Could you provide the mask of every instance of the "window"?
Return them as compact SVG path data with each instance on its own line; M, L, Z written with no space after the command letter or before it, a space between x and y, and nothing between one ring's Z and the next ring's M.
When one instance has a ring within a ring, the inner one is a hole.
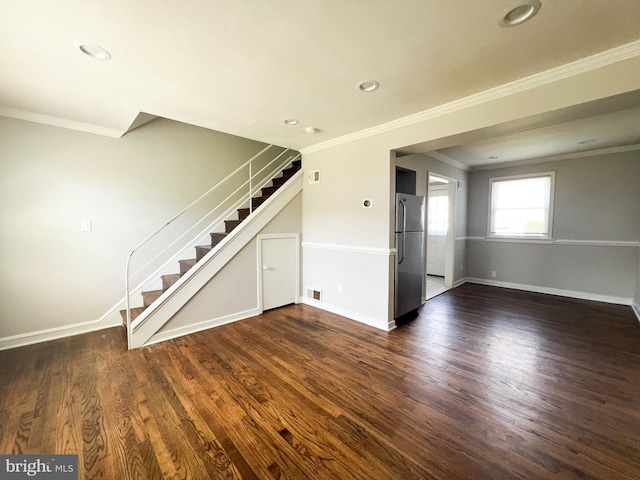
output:
M428 235L433 236L446 236L448 229L448 199L447 192L443 191L440 195L430 195L428 205L428 220L427 225Z
M555 171L536 174L494 178L490 179L490 194L489 237L494 237L548 239L552 239L553 194L554 190Z

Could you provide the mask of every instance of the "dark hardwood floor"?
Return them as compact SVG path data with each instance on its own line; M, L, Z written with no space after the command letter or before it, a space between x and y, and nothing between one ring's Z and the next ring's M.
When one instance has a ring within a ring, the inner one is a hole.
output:
M281 308L257 317L140 350L125 352L124 331L116 329L0 352L0 453L79 453L80 478L127 479L305 478L320 479L594 478L607 479L640 479L640 327L631 308L467 284L430 300L415 317L388 334L304 305Z

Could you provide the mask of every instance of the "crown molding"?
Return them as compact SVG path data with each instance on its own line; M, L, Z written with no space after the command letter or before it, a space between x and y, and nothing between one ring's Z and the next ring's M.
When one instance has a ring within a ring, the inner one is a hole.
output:
M299 151L303 154L308 154L357 140L366 138L416 124L421 122L515 94L607 66L620 61L640 56L640 39L591 56L492 88L448 103L373 127L339 137L304 148Z
M596 156L614 154L640 150L640 144L633 144L624 146L599 149L595 150L576 152L536 158L519 160L475 166L471 167L471 172L486 170L491 170L528 165L581 158L586 158ZM429 152L430 156L433 152Z
M123 136L125 132L118 130L100 126L61 118L27 111L0 106L0 116L3 116L16 119L79 131L94 134L115 138L119 138Z

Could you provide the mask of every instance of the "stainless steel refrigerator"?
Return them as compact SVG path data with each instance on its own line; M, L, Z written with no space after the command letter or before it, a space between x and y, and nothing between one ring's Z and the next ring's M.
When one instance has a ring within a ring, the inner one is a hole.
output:
M398 193L396 197L396 213L395 246L397 250L395 276L395 311L394 318L401 316L421 306L422 302L423 282L425 273L424 250L423 246L424 238L424 197L420 196Z

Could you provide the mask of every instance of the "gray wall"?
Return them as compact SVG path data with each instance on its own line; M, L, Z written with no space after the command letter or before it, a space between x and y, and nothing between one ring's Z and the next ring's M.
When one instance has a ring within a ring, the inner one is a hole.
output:
M471 238L467 246L468 272L469 277L629 299L633 298L637 290L636 285L638 254L637 242L640 237L640 152L630 152L471 172L469 180L468 233ZM553 238L567 243L539 244L527 242L514 243L483 240L487 233L487 220L489 179L494 177L555 170L556 175ZM616 245L615 242L629 242L632 246ZM498 272L496 278L491 278L491 270Z
M0 252L2 301L0 305L0 338L97 321L124 296L124 267L127 254L135 244L263 147L261 143L167 120L158 119L117 139L0 117ZM80 222L85 219L93 220L93 233L80 233Z

